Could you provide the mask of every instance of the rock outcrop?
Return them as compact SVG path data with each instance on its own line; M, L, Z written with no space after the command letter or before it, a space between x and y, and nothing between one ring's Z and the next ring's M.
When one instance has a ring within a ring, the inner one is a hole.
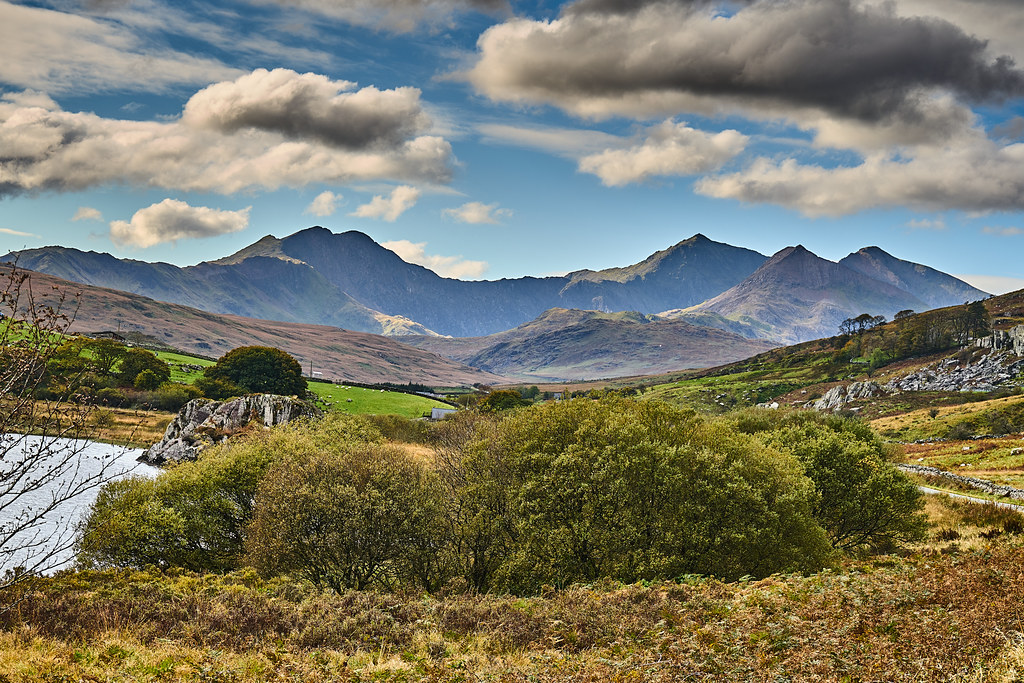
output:
M139 460L151 465L160 465L170 462L195 460L200 452L208 447L224 441L231 436L253 425L266 428L285 423L297 418L317 416L322 413L319 409L302 400L269 394L254 394L227 401L214 401L210 399L194 399L184 406L168 427L162 440L144 452Z
M1024 370L1024 360L1017 359L1009 352L995 350L981 356L977 361L964 363L954 358L948 358L929 367L891 381L883 387L889 393L907 391L974 391L985 392L990 391L1016 377Z
M870 398L879 393L881 389L876 382L854 382L848 385L840 385L828 390L822 397L811 404L816 411L830 411L835 412L841 410L849 403L855 400Z
M988 348L996 350L1000 350L1004 349L1018 356L1024 357L1024 325L1018 325L1007 331L995 331L989 336L980 338L976 340L976 345L983 348Z

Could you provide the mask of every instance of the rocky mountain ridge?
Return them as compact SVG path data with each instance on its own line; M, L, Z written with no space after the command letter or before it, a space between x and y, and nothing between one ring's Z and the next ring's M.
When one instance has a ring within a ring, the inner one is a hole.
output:
M229 256L187 267L117 258L107 254L52 247L10 253L1 259L77 282L116 289L212 312L286 322L310 323L396 336L409 334L481 337L513 329L555 308L613 311L636 311L718 328L748 338L760 338L783 344L832 335L843 319L865 313L888 316L905 309L921 310L983 297L984 293L933 269L892 257L876 247L867 247L837 263L819 258L801 246L784 248L770 259L754 251L716 242L699 233L632 265L619 268L576 271L560 277L527 277L489 281L466 281L442 277L424 267L406 262L359 231L337 233L315 226L281 238L267 236Z

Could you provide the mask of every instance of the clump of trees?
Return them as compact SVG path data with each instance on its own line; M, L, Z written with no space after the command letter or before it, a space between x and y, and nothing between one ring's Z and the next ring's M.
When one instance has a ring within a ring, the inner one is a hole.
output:
M387 443L368 421L340 414L260 433L205 451L197 462L180 465L151 481L131 480L108 486L94 507L81 542L81 559L91 566L179 566L216 572L247 564L266 574L289 573L328 588L417 588L431 591L457 586L476 591L536 592L543 587L610 578L626 581L670 578L692 573L711 574L729 580L778 572L814 571L829 563L835 552L884 547L917 538L921 530L920 497L913 485L888 462L886 449L865 426L838 417L765 411L712 419L657 403L607 397L598 400L580 399L496 413L465 411L431 428L435 457L429 460Z
M204 378L211 383L218 383L237 393L267 393L283 395L304 395L308 382L303 378L300 364L289 354L279 349L265 346L246 346L233 349L204 371Z

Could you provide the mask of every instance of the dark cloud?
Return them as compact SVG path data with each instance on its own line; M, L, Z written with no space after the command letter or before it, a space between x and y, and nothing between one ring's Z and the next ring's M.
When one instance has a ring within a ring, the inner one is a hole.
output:
M301 74L285 69L266 70L259 69L234 81L215 84L196 93L185 106L184 119L188 124L229 133L248 128L278 133L294 139L316 139L330 145L349 149L392 148L402 145L409 137L428 128L431 122L421 109L418 90L414 88L379 90L373 87L351 90L354 84L311 73Z
M867 6L848 0L761 0L724 15L702 2L625 3L620 0L580 0L552 24L515 19L490 29L479 39L480 59L468 76L478 89L496 99L549 102L575 112L593 115L631 114L653 116L673 111L769 108L784 112L786 108L816 109L862 122L896 118L913 123L930 91L948 91L970 101L994 101L1024 94L1024 75L1009 58L990 59L984 41L969 35L951 23L939 19L897 16L890 5Z

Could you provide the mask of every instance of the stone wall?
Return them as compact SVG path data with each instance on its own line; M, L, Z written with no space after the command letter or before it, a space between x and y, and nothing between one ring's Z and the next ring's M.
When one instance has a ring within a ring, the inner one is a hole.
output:
M928 466L912 464L902 464L897 466L901 471L912 473L940 477L990 494L1017 500L1024 500L1024 490L997 484L984 480L971 477L966 477Z

